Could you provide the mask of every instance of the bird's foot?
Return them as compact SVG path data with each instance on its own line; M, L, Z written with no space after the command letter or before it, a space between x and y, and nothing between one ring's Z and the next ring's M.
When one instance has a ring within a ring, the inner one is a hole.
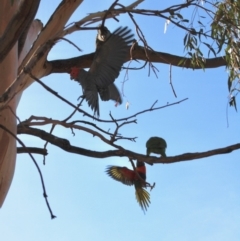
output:
M153 191L151 190L155 187L155 183L154 181L153 185L150 186L150 191Z
M80 95L82 96L79 96L77 100L78 100L82 99L80 98L85 99L85 95Z
M151 185L150 183L146 182L146 187L149 187L150 189L151 192L152 190L155 186L155 182Z

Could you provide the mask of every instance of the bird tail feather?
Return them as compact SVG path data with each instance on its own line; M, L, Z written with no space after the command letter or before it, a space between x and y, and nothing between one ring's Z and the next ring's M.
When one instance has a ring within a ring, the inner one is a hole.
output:
M136 185L135 184L136 193L135 191L136 199L137 201L144 212L147 211L147 207L148 209L150 202L151 204L150 199L150 194L143 188Z

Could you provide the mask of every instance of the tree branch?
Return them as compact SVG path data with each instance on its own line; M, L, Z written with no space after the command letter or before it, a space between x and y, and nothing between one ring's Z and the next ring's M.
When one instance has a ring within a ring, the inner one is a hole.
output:
M32 154L27 149L27 148L23 142L11 131L4 126L0 124L0 128L1 128L7 132L9 134L16 139L21 146L26 149L26 150L33 162L35 166L36 167L39 174L43 190L43 195L47 206L50 213L52 219L56 218L56 217L53 213L49 203L44 181L42 173L38 165L38 164Z
M235 144L221 148L211 150L203 152L190 153L186 153L181 155L170 157L164 158L164 160L162 161L154 161L151 163L160 163L167 164L174 163L182 161L187 161L204 158L216 155L227 154L232 152L233 151L240 149L240 143L237 143Z
M46 156L48 153L46 149L34 147L25 147L27 148L21 147L17 147L17 153L20 154L25 153L29 153L29 152L33 154L38 154Z
M39 47L40 46L45 45L48 40L55 41L59 38L63 37L61 33L64 28L65 25L75 10L81 3L84 0L70 0L66 1L62 0L62 1L57 8L39 35L37 39L34 43L31 49L19 67L18 73L19 72L23 69ZM45 57L44 61L46 59L46 55Z
M43 130L40 130L36 128L32 128L20 125L18 128L18 134L27 134L35 136L40 138L43 140L47 141L56 146L68 152L82 155L95 158L119 157L126 157L140 161L146 162L151 165L158 163L167 164L174 163L182 161L186 161L204 158L216 155L229 153L238 149L240 149L240 143L225 147L211 150L203 152L193 153L187 153L171 157L161 158L153 156L147 156L142 154L136 153L126 149L112 150L107 151L103 152L89 150L75 146L71 145L67 139L60 138L51 134L50 134Z
M95 53L92 53L69 59L56 60L50 61L46 61L46 65L49 72L45 74L47 75L54 73L70 73L71 67L75 66L82 68L89 68L92 62ZM149 61L157 63L170 64L174 66L188 68L193 68L190 58L186 58L181 56L173 55L167 53L148 50L148 55ZM205 68L214 68L226 66L225 56L219 57L206 59L205 64ZM147 59L144 47L140 46L136 46L132 52L132 58L145 61ZM125 62L128 62L130 59L130 53L126 58ZM202 67L198 66L194 66L194 69L202 69ZM185 60L179 66L179 62L183 59Z
M14 81L11 86L9 86L0 98L0 110L6 106L9 102L17 93L21 92L26 89L34 80L27 74L31 72L34 76L38 77L42 77L46 71L44 64L45 64L47 56L52 47L59 38L62 37L61 34L62 30L74 11L79 5L83 0L71 0L65 1L63 0L58 7L51 17L46 25L43 29L34 43L32 47L22 62L18 69L18 76Z

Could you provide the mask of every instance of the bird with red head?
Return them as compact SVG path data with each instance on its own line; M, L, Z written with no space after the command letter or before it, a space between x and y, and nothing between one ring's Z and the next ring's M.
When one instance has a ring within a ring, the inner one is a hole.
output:
M131 32L131 30L126 27L120 27L112 33L106 30L108 28L104 27L102 32L98 33L96 44L97 46L93 61L90 67L89 71L75 67L71 69L70 77L80 83L84 92L82 97L86 99L90 108L94 111L94 115L100 116L98 94L103 101L113 100L121 104L122 100L121 96L117 88L114 84L115 79L118 77L121 68L127 57L128 52L133 41L133 35Z

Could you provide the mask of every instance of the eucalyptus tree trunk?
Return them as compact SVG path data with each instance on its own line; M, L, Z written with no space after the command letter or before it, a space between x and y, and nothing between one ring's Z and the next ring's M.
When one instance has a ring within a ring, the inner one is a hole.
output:
M0 208L3 203L8 191L11 184L14 172L16 159L16 139L4 130L1 127L0 132ZM12 83L15 78L16 78L18 69L18 54L17 41L13 47L4 59L0 64L0 95L2 95L5 91ZM16 135L16 116L15 118L16 110L16 97L9 102L9 108L3 109L0 113L0 124L6 127L11 132ZM2 35L12 17L16 12L19 4L15 3L11 6L11 1L7 0L1 1L0 14L0 35Z
M0 43L6 43L0 50L0 97L9 88L16 79L19 70L18 69L23 60L29 51L39 32L42 28L42 23L38 20L33 20L37 10L40 1L35 1L35 7L29 4L29 1L18 1L2 0L0 10ZM16 160L16 138L13 137L17 135L16 109L21 97L22 91L19 91L18 94L13 97L4 108L0 110L0 125L5 127L9 132L8 132L0 127L0 207L2 206L11 184L13 178ZM19 12L20 2L25 10L25 4L30 5L29 6L29 11L32 11L32 15L27 11L21 15L16 16ZM19 18L25 19L19 22ZM13 18L15 18L15 22L12 22ZM13 43L11 47L8 43ZM20 42L17 40L22 37ZM10 28L10 22L13 23ZM9 46L10 50L6 52ZM28 17L24 16L28 14ZM13 135L9 133L10 131Z
M0 207L2 206L11 184L13 178L16 160L16 138L13 137L17 135L16 110L17 106L23 92L27 87L33 83L35 78L39 78L51 74L51 67L47 68L47 56L53 45L63 36L72 33L64 30L66 23L83 0L64 0L60 2L58 7L52 15L44 29L40 20L33 20L40 4L40 0L23 0L19 1L13 0L1 0L0 13L0 128Z

